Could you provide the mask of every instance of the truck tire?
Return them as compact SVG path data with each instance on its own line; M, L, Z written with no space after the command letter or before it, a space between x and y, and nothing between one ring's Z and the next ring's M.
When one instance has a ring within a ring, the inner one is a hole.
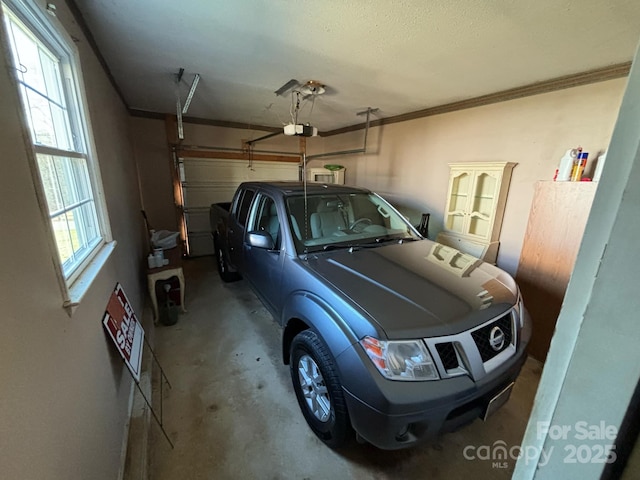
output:
M290 369L293 385L300 408L311 430L328 446L334 449L339 448L345 444L349 438L351 431L351 426L341 384L336 371L332 357L325 346L315 333L309 330L305 330L297 335L292 342L290 352Z
M214 247L215 253L218 272L220 277L222 281L227 283L239 280L241 278L239 273L230 271L225 257L224 253L221 248L218 241L214 238Z

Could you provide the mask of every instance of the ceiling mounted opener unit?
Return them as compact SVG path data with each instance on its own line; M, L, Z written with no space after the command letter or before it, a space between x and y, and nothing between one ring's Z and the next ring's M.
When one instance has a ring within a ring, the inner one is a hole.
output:
M308 123L304 124L298 122L298 114L301 108L301 102L305 101L311 98L313 103L318 95L323 95L326 91L326 86L317 80L310 80L304 83L301 83L295 79L291 79L274 92L278 96L283 96L290 92L291 94L291 106L290 110L291 116L291 123L284 125L284 134L290 136L301 136L308 137L317 136L318 132L317 128L312 126Z

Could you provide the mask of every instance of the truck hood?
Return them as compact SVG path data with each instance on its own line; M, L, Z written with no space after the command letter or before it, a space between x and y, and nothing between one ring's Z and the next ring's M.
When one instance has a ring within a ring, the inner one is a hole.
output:
M489 320L511 308L517 302L518 288L510 275L496 267L453 249L428 240L397 244L389 244L371 248L342 249L308 255L305 263L310 270L343 295L389 339L418 338L459 333Z

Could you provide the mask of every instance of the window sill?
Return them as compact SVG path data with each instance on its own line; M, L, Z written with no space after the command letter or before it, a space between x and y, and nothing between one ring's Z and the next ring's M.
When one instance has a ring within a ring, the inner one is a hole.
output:
M91 285L98 275L114 250L117 243L115 240L103 245L87 266L82 273L73 283L68 289L68 299L62 304L66 310L70 317L79 305L82 299L89 289Z

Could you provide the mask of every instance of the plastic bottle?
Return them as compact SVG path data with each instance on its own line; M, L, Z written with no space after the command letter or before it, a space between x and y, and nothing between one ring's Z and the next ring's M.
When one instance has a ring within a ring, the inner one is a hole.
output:
M155 267L162 267L164 264L164 259L163 250L160 248L154 248L154 252L153 255L155 262Z
M588 156L588 152L580 152L574 164L571 175L571 181L581 181L582 174L586 166Z
M148 257L147 256L148 264L148 268L151 269L156 267L156 264L154 255L150 253Z
M564 155L561 159L559 165L555 179L557 181L569 181L571 178L571 174L574 162L578 155L578 149L568 149Z

